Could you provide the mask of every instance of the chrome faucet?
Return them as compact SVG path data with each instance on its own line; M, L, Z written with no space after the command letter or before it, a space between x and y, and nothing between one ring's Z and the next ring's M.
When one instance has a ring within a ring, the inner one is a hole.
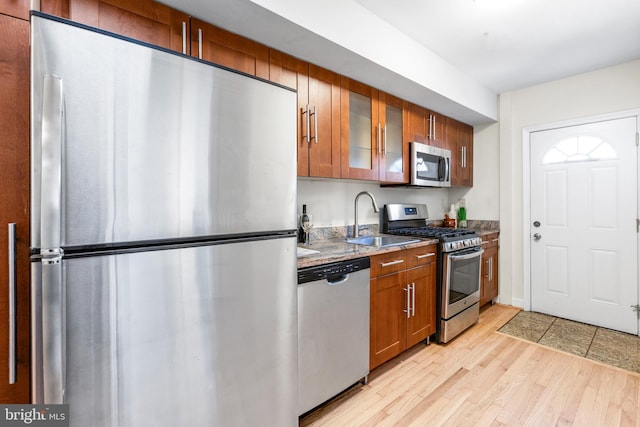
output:
M355 218L354 223L353 238L358 237L359 233L358 228L358 202L359 198L363 195L368 195L371 199L373 207L375 213L379 212L379 209L374 197L370 192L366 191L361 191L363 192L358 193L355 198L354 207L354 214Z

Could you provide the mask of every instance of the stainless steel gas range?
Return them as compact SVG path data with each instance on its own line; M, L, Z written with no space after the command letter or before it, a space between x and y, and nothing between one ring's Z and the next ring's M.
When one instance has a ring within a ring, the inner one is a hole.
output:
M427 206L423 204L386 204L383 214L383 232L389 234L438 239L437 310L437 342L446 343L477 322L479 315L479 300L481 272L482 239L472 230L429 226Z

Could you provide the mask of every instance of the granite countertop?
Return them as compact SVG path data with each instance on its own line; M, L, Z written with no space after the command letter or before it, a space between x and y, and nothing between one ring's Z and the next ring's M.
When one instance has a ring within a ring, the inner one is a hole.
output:
M299 248L312 250L318 252L308 255L297 257L298 268L302 268L335 262L380 254L429 245L437 243L438 239L424 239L420 242L403 245L383 247L379 247L347 243L344 238L331 238L329 239L313 240L309 246L299 244Z
M328 228L313 229L311 242L309 246L299 244L300 252L313 251L302 255L297 258L298 268L302 268L374 255L434 244L438 243L438 239L423 239L419 242L404 245L381 247L353 244L346 242L347 231L345 227L332 227ZM469 229L474 231L480 236L499 232L499 223L495 221L471 221ZM368 225L368 230L364 230L363 234L385 235L379 232L377 225Z

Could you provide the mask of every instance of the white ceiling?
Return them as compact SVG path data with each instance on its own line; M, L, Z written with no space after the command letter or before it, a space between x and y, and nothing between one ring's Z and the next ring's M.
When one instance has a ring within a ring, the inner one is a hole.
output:
M640 58L640 0L373 0L355 0L360 4L431 50L454 66L496 92L500 93L626 62Z

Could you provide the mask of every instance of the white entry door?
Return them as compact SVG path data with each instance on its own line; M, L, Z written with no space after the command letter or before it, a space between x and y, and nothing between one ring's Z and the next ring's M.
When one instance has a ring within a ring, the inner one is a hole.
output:
M631 307L638 304L638 178L637 169L638 149L636 145L637 117L624 118L536 132L530 135L531 193L531 302L532 310L638 335L638 313Z

